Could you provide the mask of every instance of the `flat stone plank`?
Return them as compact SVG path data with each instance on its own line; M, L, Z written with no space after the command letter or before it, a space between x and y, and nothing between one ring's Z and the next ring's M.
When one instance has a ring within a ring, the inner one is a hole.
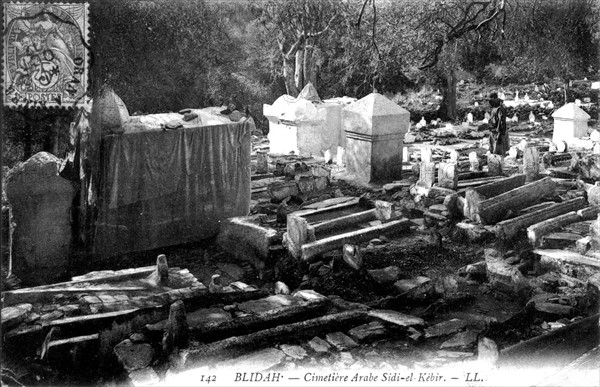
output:
M255 352L233 359L220 363L218 368L234 368L240 370L251 370L254 372L258 372L266 370L279 364L285 359L286 355L283 351L273 348L270 348Z
M392 310L369 310L367 315L389 323L403 327L420 326L425 324L425 322L422 318L402 313Z
M281 344L280 348L286 355L292 357L292 358L300 360L304 358L308 355L305 349L300 346L296 345Z
M303 207L303 209L318 209L325 208L345 203L353 203L358 201L356 197L343 196L345 197L333 198L310 204Z
M305 301L310 301L326 299L327 297L313 290L307 289L305 290L299 290L293 293L292 296L298 298L299 298Z
M455 351L441 350L437 350L436 354L441 357L454 358L465 358L472 357L474 353L470 352Z
M319 337L315 337L308 342L309 345L315 352L320 353L324 353L328 352L331 348L331 346L328 342L324 340Z
M558 317L567 317L573 315L573 307L571 306L548 302L535 302L535 307L536 311L549 315Z
M595 258L583 255L573 252L564 250L552 249L537 249L533 251L536 254L541 256L542 261L567 262L565 263L584 265L593 267L600 268L600 259Z
M431 281L428 277L420 276L410 279L405 279L399 280L394 283L395 288L401 293L405 293L417 288Z
M440 347L441 349L450 348L468 348L474 346L477 340L478 332L471 330L466 330L468 331L460 332L456 333L453 337L446 341L442 343Z
M339 350L342 351L353 348L359 346L356 342L342 332L334 332L332 333L328 333L325 338L327 342L328 342Z
M377 283L382 284L386 284L395 282L398 278L401 273L400 269L396 266L389 266L384 268L371 270L368 271L371 276Z
M451 334L457 332L466 327L467 323L465 320L459 319L454 319L442 322L427 328L425 331L425 338L437 337Z
M300 304L303 300L299 298L290 295L278 294L261 299L248 301L238 304L238 309L247 313L252 313L259 314L270 311L280 309L291 306Z
M349 330L348 333L352 338L360 342L385 336L386 330L384 326L379 321L375 321L367 324L360 325Z

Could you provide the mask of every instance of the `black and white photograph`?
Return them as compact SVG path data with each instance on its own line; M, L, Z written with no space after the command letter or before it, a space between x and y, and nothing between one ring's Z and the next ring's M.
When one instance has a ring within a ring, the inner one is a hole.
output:
M307 386L463 387L521 386L600 387L600 0L2 0L1 132L2 154L0 385L5 386Z

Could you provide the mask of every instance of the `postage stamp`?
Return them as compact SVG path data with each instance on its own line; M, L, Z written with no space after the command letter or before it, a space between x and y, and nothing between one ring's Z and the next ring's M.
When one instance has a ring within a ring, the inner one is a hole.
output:
M23 106L32 108L51 107L73 107L83 102L88 85L88 57L89 53L88 34L88 3L73 4L67 3L32 3L4 3L4 55L3 82L4 104L10 106Z

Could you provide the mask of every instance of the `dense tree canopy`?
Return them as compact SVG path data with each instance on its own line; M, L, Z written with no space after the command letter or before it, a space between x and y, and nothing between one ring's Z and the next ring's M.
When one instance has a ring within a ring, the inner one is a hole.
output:
M600 3L596 0L316 0L239 0L235 1L193 0L102 1L92 0L90 8L91 93L104 83L110 84L132 112L153 113L232 102L241 107L249 107L261 127L262 103L270 103L283 93L295 94L309 81L315 83L321 97L347 95L359 98L373 91L399 93L427 84L446 91L445 96L450 99L459 72L467 71L483 83L508 83L545 82L554 78L565 80L592 76L599 71ZM65 147L55 144L66 140L70 113L38 112L4 109L4 155L9 164L42 149L58 152ZM451 109L439 114L454 118Z

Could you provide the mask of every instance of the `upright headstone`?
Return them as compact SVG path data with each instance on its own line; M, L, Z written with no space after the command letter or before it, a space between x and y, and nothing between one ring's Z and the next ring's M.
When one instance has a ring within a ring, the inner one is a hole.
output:
M445 188L456 190L458 182L458 169L456 163L451 162L449 163L439 163L438 168L438 186Z
M61 160L49 153L40 152L12 170L7 178L6 191L13 213L13 220L16 225L13 237L13 267L16 275L31 284L40 284L58 280L68 269L72 238L71 219L71 207L76 190L76 184L63 178L58 175Z
M591 243L591 250L595 251L600 252L600 214L599 214L597 219L591 223L589 231L590 231Z
M345 107L342 112L342 125L346 135L346 153L347 171L362 180L371 181L387 181L397 179L401 179L403 138L410 125L410 113L381 94L373 93Z
M265 174L268 173L268 156L266 152L261 151L257 151L257 173L261 174Z
M455 163L457 163L459 158L459 153L455 150L451 150L450 153L449 158L450 156L450 162Z
M502 167L503 157L499 155L493 154L489 154L488 157L488 171L491 176L498 176L502 175Z
M523 170L526 177L526 183L532 182L538 179L539 173L540 162L538 150L536 147L525 147L523 154Z
M436 173L435 163L430 161L422 161L420 164L420 170L419 179L417 183L419 187L427 189L427 190L431 188L435 182L435 171Z
M475 172L479 171L480 169L480 164L479 159L476 152L471 152L469 153L470 171Z
M554 128L552 141L557 145L560 141L564 141L568 144L571 143L573 139L583 137L587 135L588 127L589 115L574 103L568 103L553 113L552 116L554 119Z

